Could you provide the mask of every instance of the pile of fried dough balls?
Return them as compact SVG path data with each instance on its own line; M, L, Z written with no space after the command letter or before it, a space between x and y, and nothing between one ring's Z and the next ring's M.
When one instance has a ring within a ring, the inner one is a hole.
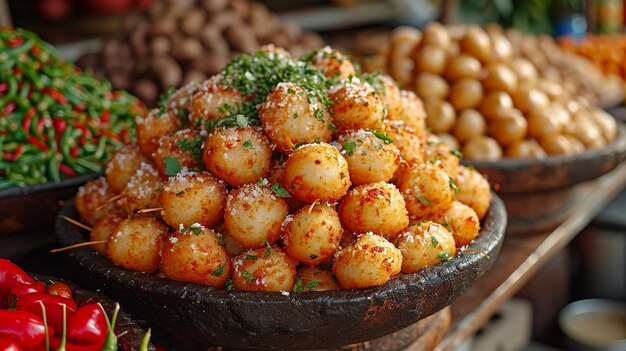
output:
M106 167L106 176L88 183L77 192L76 207L84 221L93 225L90 240L106 240L106 244L93 247L119 266L179 281L240 290L296 292L376 287L403 273L412 273L450 259L477 236L492 199L488 182L475 170L460 165L460 155L425 130L425 113L420 99L412 92L401 90L390 77L377 75L358 76L352 63L330 46L296 60L283 50L269 46L251 55L241 55L230 61L223 72L199 84L185 86L167 98L166 103L137 119L137 142L118 150Z
M391 32L387 44L365 65L368 71L388 72L402 88L413 90L423 101L427 116L427 126L453 149L459 149L468 160L496 161L502 158L542 158L553 155L569 155L604 147L616 139L618 128L612 116L592 104L588 98L609 95L604 91L595 94L590 89L603 83L592 85L586 83L603 75L590 64L578 70L564 58L556 44L543 41L542 47L550 47L550 52L542 52L531 35L520 39L520 34L513 31L505 32L495 25L484 29L474 25L444 25L434 22L424 27L423 31L408 27L401 27ZM620 85L605 77L604 85L620 92Z

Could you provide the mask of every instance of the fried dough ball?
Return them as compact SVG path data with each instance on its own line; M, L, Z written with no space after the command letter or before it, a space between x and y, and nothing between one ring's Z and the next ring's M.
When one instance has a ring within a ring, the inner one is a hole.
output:
M172 113L163 112L157 109L153 109L146 115L142 117L140 116L135 118L136 128L136 141L139 148L146 157L151 158L153 154L159 146L159 142L162 136L176 131L179 127L180 121L176 115Z
M405 125L404 121L386 121L385 128L386 135L393 141L392 145L398 149L403 160L410 165L415 164L424 163L424 158L423 145L422 140L413 129Z
M360 236L356 242L339 252L334 260L333 271L342 288L346 289L363 288L383 285L385 283L394 276L400 273L402 262L402 254L393 244L381 236L371 233L367 233Z
M463 109L476 107L483 99L483 88L481 84L478 80L469 78L463 78L454 82L451 88L450 97L450 102L454 108L458 111Z
M214 231L198 224L194 224L187 227L182 226L164 242L163 255L160 267L165 277L176 281L190 282L202 285L207 285L219 288L223 286L232 273L232 264L223 246L220 245L220 240Z
M440 133L450 131L454 126L456 119L456 113L453 107L449 102L442 100L429 100L425 102L426 120L426 124L430 127L433 132Z
M425 100L430 100L434 99L439 100L445 99L448 95L450 91L450 87L447 81L439 75L435 75L430 73L421 73L416 77L415 86L415 91L419 97Z
M146 273L153 273L158 270L163 246L163 242L169 233L167 226L155 218L149 217L142 218L125 219L119 222L112 233L109 237L106 246L106 253L113 263L124 268L138 271Z
M337 212L331 207L326 204L315 204L317 205L304 207L288 218L283 225L285 252L290 256L307 265L311 266L315 266L319 264L336 253L343 235L342 223Z
M119 193L124 189L130 178L136 171L142 162L147 162L148 160L141 152L137 145L133 144L129 144L124 146L115 152L107 163L105 168L105 172L107 180L112 189L115 193Z
M80 187L76 195L75 206L82 220L89 224L92 224L96 222L106 214L106 212L114 207L113 202L100 209L97 209L102 206L110 199L115 196L115 193L107 181L106 177L100 177L86 183L85 185Z
M176 228L180 225L187 226L198 223L207 227L211 227L220 221L223 216L227 192L225 184L207 172L184 172L180 171L176 176L170 178L166 181L162 191L159 196L159 203L163 209L162 212L163 220L172 227Z
M136 215L138 210L150 208L155 208L159 206L159 195L163 187L163 183L159 174L151 164L142 162L138 169L131 177L127 185L122 192L120 198L117 203L127 214L132 216Z
M338 150L329 144L320 143L303 145L294 151L287 159L283 176L282 184L290 194L299 200L309 203L316 201L323 202L334 202L344 196L351 184L348 168L348 163Z
M238 107L244 103L244 99L240 92L234 89L228 87L221 82L221 75L217 75L205 81L196 88L191 97L190 105L190 119L191 125L195 128L200 126L201 124L219 119L229 114L235 113Z
M440 134L436 134L436 135L443 144L447 146L450 150L458 150L462 147L461 146L459 142L452 134L448 133L438 133Z
M377 137L372 132L361 129L356 131L350 131L339 136L336 140L340 151L347 162L350 175L350 179L353 185L357 185L382 181L389 181L393 176L400 164L400 152L394 145L395 143L386 144L383 140Z
M523 159L530 159L543 158L547 156L546 152L543 149L536 140L531 139L527 140L521 140L513 142L506 147L505 152L505 156L508 157Z
M330 269L317 267L303 266L297 270L297 275L300 281L303 291L322 291L339 290L341 287L332 273Z
M451 148L437 137L431 134L426 134L426 142L424 145L425 159L432 164L441 164L448 175L455 179L462 156L462 154L458 151Z
M471 207L477 214L480 220L482 220L488 211L491 199L490 184L476 169L460 166L457 176L455 179L455 183L459 190L455 195L454 199L462 203Z
M294 83L280 83L267 97L265 101L259 108L259 117L262 123L264 132L275 145L277 150L283 152L290 152L297 144L313 142L317 140L329 143L332 137L331 123L332 119L329 113L318 98L310 100L303 88Z
M472 79L479 79L481 75L482 66L479 60L474 57L464 53L462 53L457 56L451 59L447 66L445 73L446 78L451 81L455 81L459 79L467 78Z
M109 237L114 231L116 227L122 220L127 218L126 213L122 210L118 208L114 208L106 212L106 214L95 223L91 232L89 236L90 241L107 241ZM101 254L106 256L106 243L101 244L97 244L91 246L94 250Z
M351 61L344 55L340 52L328 46L324 47L324 48L314 51L310 57L305 60L309 62L313 65L321 69L326 77L336 78L338 80L343 80L351 76L356 76L356 71Z
M486 134L487 126L485 119L480 112L474 109L465 109L459 113L453 132L455 136L461 143L475 137Z
M400 174L396 184L405 199L407 209L412 219L431 218L447 210L452 202L454 191L452 188L453 180L445 171L441 164L424 163L424 164L417 165Z
M496 140L490 137L481 135L472 138L467 141L462 148L462 152L466 159L473 160L495 161L502 158L502 149Z
M408 228L398 236L397 242L397 246L403 257L402 262L402 272L408 274L416 272L422 269L448 260L457 253L453 235L444 226L434 222L429 221L425 221Z
M269 169L272 151L267 139L260 130L252 127L243 128L233 127L229 128L219 128L213 131L206 139L202 157L206 167L213 175L234 187L240 186L244 184L256 182L265 176Z
M164 136L160 139L159 146L153 155L154 165L162 176L167 176L166 171L167 168L165 160L169 158L175 158L180 166L198 170L199 170L202 164L202 147L205 139L193 130L189 129L182 129Z
M385 116L385 107L380 97L368 83L362 83L356 78L330 91L329 97L334 102L331 106L332 116L335 125L340 132L348 130L367 129L380 130Z
M382 182L361 185L353 188L342 198L338 210L341 221L346 228L355 233L373 232L388 239L392 238L399 232L408 226L409 222L408 214L405 201L400 192L393 184Z
M461 50L477 58L482 62L486 62L490 61L492 48L490 39L486 32L481 28L477 26L470 26L466 31L464 36L459 43Z
M273 159L267 177L268 184L272 185L275 184L281 184L282 182L284 172L286 163L281 156L281 158ZM295 198L296 197L283 197L283 199L288 205L291 211L289 212L294 212L296 211L305 205L305 203Z
M249 250L245 251L233 259L234 272L232 277L233 287L238 290L263 291L292 291L296 278L296 271L297 261L290 257L280 247L274 246L253 250Z
M406 125L414 129L414 130L417 135L421 135L424 131L426 127L426 112L424 108L424 105L419 97L411 91L406 90L402 90L400 94L402 110L400 114L394 119L404 121Z
M260 248L265 242L273 243L278 239L281 226L288 213L289 208L285 201L274 192L268 185L251 184L247 184L239 188L231 191L228 195L226 202L226 209L224 215L224 224L228 232L241 247L248 248Z
M455 200L447 211L444 212L442 218L444 219L444 223L439 223L449 226L450 230L453 235L457 249L467 245L477 237L480 231L480 221L475 211L470 207L460 202Z
M380 97L386 109L388 119L399 119L402 113L402 109L403 107L401 97L401 91L396 82L392 78L387 75L369 75L365 77L373 77L374 81L379 82L377 88Z

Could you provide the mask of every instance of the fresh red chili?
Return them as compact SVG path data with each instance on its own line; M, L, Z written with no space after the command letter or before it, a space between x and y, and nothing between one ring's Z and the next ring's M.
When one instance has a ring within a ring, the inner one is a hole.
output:
M23 153L24 149L24 145L23 144L19 144L16 149L13 153L7 152L3 152L3 159L5 159L8 161L15 161L19 160L19 159Z
M22 349L17 342L4 338L0 338L0 350L7 351L22 351Z
M14 308L19 297L27 294L34 293L43 293L46 291L46 287L44 283L40 282L36 282L31 284L29 283L21 283L17 284L11 289L7 299L7 306L10 308Z
M45 88L41 91L45 94L51 97L55 100L61 104L66 105L68 103L67 99L62 93L55 89L51 88Z
M34 314L26 311L12 310L0 310L0 338L7 339L16 342L25 351L31 351L40 350L44 346L46 329L41 318ZM54 335L54 329L48 328L48 335Z
M86 344L98 344L101 348L108 334L108 325L104 313L98 304L92 303L83 306L74 313L67 326L67 340L73 343L85 345Z
M13 102L9 102L4 108L0 114L0 117L4 117L8 115L15 110L15 109L17 105L16 103L12 101Z
M41 118L37 121L37 124L36 128L38 133L41 134L43 133L45 125L45 120L42 118Z
M59 166L59 171L64 174L70 177L76 176L76 171L67 165L62 163Z
M66 284L61 282L54 282L47 287L46 292L51 295L55 295L67 298L72 298L72 291L70 287Z
M75 159L77 158L79 154L79 150L77 146L72 146L70 149L70 156Z
M63 305L65 305L67 309L66 315L68 320L69 320L77 308L76 303L71 299L64 298L59 296L51 295L44 293L32 293L19 297L16 304L16 310L31 312L37 316L42 317L42 312L40 304L37 302L41 301L45 307L48 325L57 331L62 330L63 324Z
M0 292L7 293L16 285L19 283L29 283L31 284L35 282L30 276L16 265L8 260L0 258Z
M7 43L9 48L15 48L21 46L24 42L24 38L22 37L14 37L16 38L9 39Z
M27 137L26 141L31 144L43 151L48 151L49 149L49 147L41 141L32 135Z
M36 113L36 109L33 107L31 107L27 112L22 123L22 128L23 128L25 132L29 132L31 127L31 123L33 118Z
M31 53L35 56L38 56L41 52L41 48L40 46L35 44L36 45L33 45L31 49Z
M0 83L0 94L5 92L9 87L7 83Z
M108 110L104 110L102 113L100 118L101 122L106 123L108 123L110 120L110 111Z
M131 138L127 130L122 130L120 133L122 140L125 144L127 144L131 142Z

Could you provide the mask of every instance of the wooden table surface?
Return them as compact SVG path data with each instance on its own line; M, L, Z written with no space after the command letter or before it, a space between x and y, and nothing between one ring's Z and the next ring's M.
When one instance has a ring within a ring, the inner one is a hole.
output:
M507 237L499 255L491 269L465 294L452 304L452 327L442 342L436 347L435 351L457 350L463 342L474 335L498 311L499 307L521 289L546 263L566 246L626 185L626 163L622 163L616 169L596 180L580 185L580 193L575 199L574 209L564 222L552 232L523 237Z

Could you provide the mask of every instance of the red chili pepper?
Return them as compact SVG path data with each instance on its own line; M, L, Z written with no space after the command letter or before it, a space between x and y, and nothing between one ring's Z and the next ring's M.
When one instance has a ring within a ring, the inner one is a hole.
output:
M24 146L23 144L19 144L14 152L12 153L7 152L3 152L3 159L5 159L9 161L17 161L21 156L23 154Z
M21 283L16 285L11 289L7 299L7 306L10 308L14 308L19 297L27 294L34 293L43 293L46 291L46 287L44 283L40 282L36 282L32 284L28 283Z
M26 141L31 144L43 151L48 151L49 149L49 147L41 141L32 135L27 137Z
M108 110L104 110L102 113L100 118L101 122L106 123L110 121L110 111Z
M33 351L41 349L45 342L45 335L46 329L41 318L34 314L26 311L6 310L0 310L0 338L7 339L18 343L23 351ZM48 327L48 335L54 335L54 330Z
M52 88L45 88L41 91L45 94L51 97L57 101L58 102L66 106L68 102L66 97L60 92L59 91Z
M77 158L79 154L79 150L77 146L74 146L70 147L70 156L75 159Z
M131 142L131 138L127 130L122 130L120 133L122 140L125 144L129 144Z
M17 342L8 339L2 338L0 338L0 350L7 351L22 351L22 349Z
M40 118L37 122L36 128L38 133L41 134L43 133L45 125L45 121L44 118Z
M22 37L17 37L15 38L9 39L7 43L9 48L15 48L21 46L24 42L24 38Z
M8 84L6 83L0 83L0 93L4 93L7 89L8 91Z
M77 344L98 344L101 348L108 334L108 325L104 313L98 304L92 303L83 306L74 313L67 325L67 337L68 341Z
M70 287L64 283L60 282L54 282L47 287L46 292L51 295L55 295L67 298L72 298L72 291Z
M22 122L22 127L24 131L28 133L30 131L31 123L33 118L36 113L36 109L32 106L27 112Z
M120 91L113 91L112 94L112 99L116 99L120 98L122 94L121 93Z
M103 129L99 131L99 133L101 136L105 136L109 138L110 139L115 140L119 142L121 142L120 136L119 136L108 130Z
M31 49L31 53L35 56L38 56L41 52L41 47L35 44Z
M51 295L44 293L32 293L19 297L16 304L16 309L20 311L28 311L42 318L42 312L41 307L38 301L41 301L45 307L48 325L58 331L63 329L63 305L67 307L66 314L68 321L77 309L76 303L71 299L64 298L59 296Z
M58 118L54 118L53 121L54 127L58 135L62 134L66 126L66 122L63 118L57 117Z
M70 177L73 177L77 175L76 171L67 165L63 163L62 162L59 166L59 171L64 174Z
M0 117L4 117L10 114L15 109L17 105L15 102L11 101L5 106L0 115Z
M20 68L16 67L12 69L14 70L13 71L14 75L19 76L17 77L21 77L23 76L23 72Z
M35 282L30 276L16 265L8 260L0 258L0 292L7 293L18 283L29 283L31 284Z

